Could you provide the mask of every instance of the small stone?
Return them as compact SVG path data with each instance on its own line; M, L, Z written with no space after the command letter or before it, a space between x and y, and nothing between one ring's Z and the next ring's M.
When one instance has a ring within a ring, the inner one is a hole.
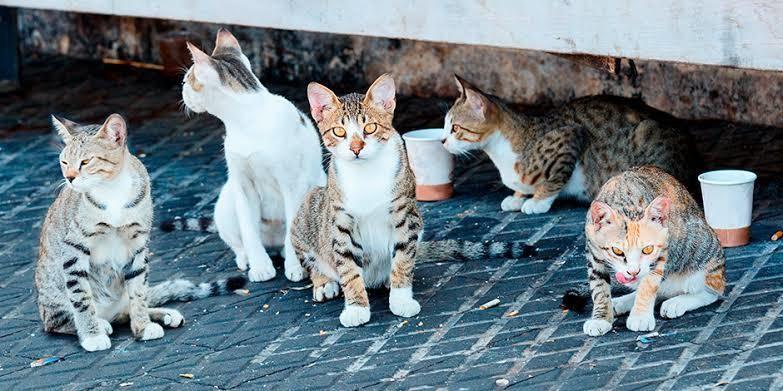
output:
M509 385L509 380L504 378L500 378L495 381L495 384L500 387L505 387Z

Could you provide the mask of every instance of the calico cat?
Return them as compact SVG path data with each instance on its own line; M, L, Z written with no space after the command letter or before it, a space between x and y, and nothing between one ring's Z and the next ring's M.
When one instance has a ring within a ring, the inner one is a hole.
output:
M725 257L716 234L708 225L701 210L686 188L670 175L655 167L646 166L626 171L608 181L600 190L587 215L585 228L590 296L593 302L592 318L584 323L583 333L593 336L603 335L611 329L614 316L630 312L626 322L627 328L633 331L647 331L655 328L654 309L657 298L666 299L660 307L660 316L668 318L678 318L686 312L714 303L725 290ZM610 289L611 276L619 285L632 289L632 293L612 299ZM564 304L573 308L569 303L587 302L580 299L588 293L571 290L564 297Z
M198 113L207 112L219 118L225 124L226 132L224 149L229 176L221 191L215 206L213 228L207 218L165 222L160 226L163 230L197 228L207 230L216 229L223 240L234 252L237 266L243 271L249 268L248 275L251 281L264 281L274 278L276 273L266 247L284 248L285 274L289 280L298 281L306 277L306 272L300 264L293 250L288 229L304 197L311 188L325 183L326 177L321 163L322 157L317 132L308 118L284 97L270 93L252 72L248 58L243 53L236 38L222 27L217 34L216 45L211 57L188 42L194 63L188 70L183 81L182 97L187 108Z
M128 151L126 143L126 122L119 114L113 114L101 125L82 125L52 116L52 122L65 144L60 156L61 166L66 185L49 209L42 227L38 260L35 275L39 310L45 332L77 334L83 348L88 351L102 350L110 348L111 322L129 322L133 335L142 340L161 338L164 331L157 321L169 327L180 327L185 319L177 310L157 307L171 300L190 300L232 291L244 287L244 276L197 286L186 280L168 281L149 288L147 282L149 267L147 262L149 234L153 215L149 176L142 163Z
M342 288L345 298L345 307L340 316L340 323L346 327L358 326L369 321L371 313L366 288L390 287L389 306L392 313L404 317L414 316L420 312L420 304L413 298L412 285L415 260L458 259L480 259L484 257L520 257L532 254L531 247L521 243L476 243L459 241L419 242L422 233L423 223L415 201L415 184L402 139L392 125L395 104L395 83L387 73L379 77L371 86L365 95L353 93L338 98L331 90L317 83L307 86L312 115L320 130L324 145L331 153L326 186L314 189L306 197L292 227L292 240L297 255L308 270L313 283L313 299L319 301L334 298Z
M461 94L445 117L443 143L451 153L460 154L475 150L484 150L500 172L502 183L516 192L502 201L501 209L505 211L521 211L527 214L547 213L556 197L570 197L587 202L591 201L606 180L631 167L648 164L658 166L681 180L688 178L686 159L689 148L689 140L686 134L656 121L651 108L634 106L630 101L619 98L593 97L580 99L540 116L527 115L513 110L498 98L484 93L460 77L455 76Z

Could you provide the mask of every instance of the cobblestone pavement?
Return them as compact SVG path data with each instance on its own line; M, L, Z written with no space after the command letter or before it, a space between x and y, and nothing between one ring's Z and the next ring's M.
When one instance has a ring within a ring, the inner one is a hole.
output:
M284 279L281 268L272 282L250 284L250 296L233 295L174 305L188 320L182 329L168 330L162 340L134 342L127 327L116 327L110 351L83 353L75 338L42 334L33 296L32 281L40 224L60 181L56 148L48 134L47 115L52 110L79 121L97 122L113 111L123 112L129 120L131 149L142 158L152 177L157 220L177 215L209 214L225 175L220 122L204 115L187 119L178 106L178 84L147 73L83 63L58 61L25 67L26 92L0 96L0 161L0 388L114 389L122 385L142 389L272 389L408 389L412 388L493 389L500 378L509 379L508 388L555 389L673 389L715 387L736 390L783 388L783 285L783 244L768 239L782 222L778 183L762 178L758 187L752 244L727 251L729 287L723 300L676 320L658 320L656 330L663 335L650 345L636 343L638 334L626 331L622 317L612 332L601 338L587 338L580 330L587 315L560 310L561 292L586 280L583 255L585 206L558 201L550 213L537 217L499 211L499 203L506 194L493 167L483 157L461 161L456 174L456 198L443 202L422 204L428 238L455 238L479 240L524 240L538 248L537 256L526 259L492 259L470 263L430 263L417 266L414 291L423 308L420 315L405 322L389 312L385 292L372 292L372 322L354 330L339 327L340 300L314 305L309 291ZM173 277L203 280L236 273L230 252L216 235L182 232L166 234L154 231L151 283ZM720 154L711 149L707 156L733 156L765 173L780 172L780 143L768 138L778 130L750 133L729 125L695 124L704 134L743 141L746 152ZM398 107L399 129L438 124L447 102L401 98ZM303 105L306 99L302 87L274 88ZM46 355L62 356L63 361L33 369L30 361ZM482 311L478 306L499 297L501 305ZM717 167L728 161L707 162Z

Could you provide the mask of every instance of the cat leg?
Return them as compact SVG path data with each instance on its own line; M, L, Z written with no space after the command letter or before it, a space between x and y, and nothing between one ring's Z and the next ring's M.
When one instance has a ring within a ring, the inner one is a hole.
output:
M148 287L147 282L147 250L146 242L143 246L135 251L129 263L125 269L125 286L129 299L128 314L129 312L131 330L134 337L140 340L149 340L161 338L164 334L163 328L158 324L151 321L147 304L147 300L146 296Z
M536 195L532 198L525 200L521 207L521 211L526 214L540 214L548 212L551 208L551 206L557 197L558 193L551 195Z
M412 287L416 251L422 227L422 219L411 205L393 205L392 222L394 226L394 236L395 242L391 265L389 307L393 314L403 317L411 317L417 315L421 308L419 303L413 298ZM410 203L405 200L400 202Z
M715 293L705 290L700 292L680 295L669 299L663 302L660 309L661 316L667 318L677 318L681 316L685 313L713 303L720 297Z
M574 128L564 128L548 132L536 144L530 159L532 163L523 168L521 162L514 166L520 177L521 182L534 188L533 198L526 200L521 209L524 214L539 214L548 212L555 199L571 178L580 155L584 138L582 129Z
M509 195L502 201L501 206L501 211L520 211L524 202L526 201L526 197L522 192L516 191L513 195Z
M293 191L289 191L283 194L285 213L285 224L286 230L284 242L284 272L288 280L295 282L300 281L307 277L307 272L302 266L292 243L291 232L290 228L293 224L295 218L303 198L300 192Z
M634 292L612 299L612 305L615 315L621 315L630 312L634 304L636 293L637 292Z
M148 311L151 320L157 322L161 323L166 326L171 328L175 328L179 327L183 325L185 320L182 314L178 310L160 307L156 308L149 308Z
M233 179L240 181L240 185L235 187L234 199L241 240L243 244L249 267L248 278L254 282L270 280L275 277L276 273L273 263L262 243L260 226L261 220L261 200L254 188L251 180L247 178L240 171L241 178ZM232 180L231 173L228 180Z
M42 317L44 331L48 332L64 334L76 334L76 330L73 323L73 318L72 309L65 306L57 305L44 305L41 311L41 319Z
M64 242L74 249L72 258L66 259L63 263L63 269L65 281L66 295L71 305L71 313L74 327L79 338L81 346L88 351L106 350L112 345L108 337L105 323L100 321L98 317L88 277L90 251L85 245L73 240L68 240Z
M350 234L354 219L343 210L337 212L332 228L332 252L333 260L340 278L340 286L344 293L345 306L340 316L340 322L345 327L354 327L367 323L370 318L369 300L361 269L355 261L354 254L357 250L354 245L355 241Z
M248 267L248 260L242 243L235 206L235 201L232 196L233 188L227 183L221 190L214 209L214 220L220 237L231 249L234 252L237 268L242 271L246 271Z
M636 297L629 316L626 321L626 327L632 331L649 331L655 328L654 308L657 296L657 292L663 277L663 270L666 259L662 256L656 263L655 268L642 278L636 290Z
M588 277L591 296L593 303L592 318L583 324L583 332L590 336L600 336L605 334L612 329L612 325L614 320L611 297L610 277L604 266L597 263L592 255L588 252L587 256L588 260Z
M313 301L322 302L332 299L338 296L340 291L339 283L331 279L316 269L312 269L310 272L310 277L313 284Z

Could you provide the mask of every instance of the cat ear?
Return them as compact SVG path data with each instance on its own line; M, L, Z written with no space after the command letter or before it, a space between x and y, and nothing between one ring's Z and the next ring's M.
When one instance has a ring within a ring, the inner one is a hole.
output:
M381 109L390 114L393 114L396 104L395 96L396 92L395 82L389 73L382 75L371 85L366 94L364 101L364 105L372 105Z
M307 91L308 99L311 109L311 114L317 123L320 123L324 118L324 113L339 107L340 103L336 95L328 88L316 82L311 82L308 86Z
M186 42L186 45L190 53L194 64L199 65L209 64L210 60L209 56L193 44L189 42Z
M68 143L74 135L74 127L78 125L72 121L57 116L53 114L51 116L51 121L53 126L65 143Z
M229 47L234 48L241 51L241 49L238 40L226 29L221 27L218 31L217 34L215 49L213 51L213 55L215 50L220 47Z
M668 220L671 202L669 198L665 196L659 196L650 203L645 210L645 217L649 220L657 222L663 224Z
M465 103L478 118L482 120L486 119L493 105L493 104L484 94L484 93L468 84L463 84L464 89L463 94L465 98Z
M472 86L468 82L458 75L454 73L454 78L456 82L457 87L460 94L460 98L464 98L465 96L465 92L466 88L470 88Z
M115 113L110 115L101 127L99 131L97 132L95 137L107 139L112 142L117 146L124 146L126 141L127 129L125 119L120 115Z
M590 208L590 215L594 226L596 232L603 228L613 223L616 217L615 211L608 204L598 201L592 201Z

